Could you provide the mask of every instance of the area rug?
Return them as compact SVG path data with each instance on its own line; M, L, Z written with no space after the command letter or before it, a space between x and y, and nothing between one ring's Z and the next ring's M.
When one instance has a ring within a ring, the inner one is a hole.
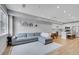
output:
M11 54L12 55L45 55L50 52L55 50L56 49L61 47L62 45L59 44L54 42L49 44L45 45L39 42L33 42L31 43L19 45L12 47Z

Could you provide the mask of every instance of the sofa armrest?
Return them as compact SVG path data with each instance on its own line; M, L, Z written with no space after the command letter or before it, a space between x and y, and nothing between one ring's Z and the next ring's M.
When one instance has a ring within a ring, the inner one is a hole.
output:
M46 39L53 39L50 37L44 37L40 36L41 38Z
M49 41L53 42L52 41L52 38L50 37L51 38L47 37L49 38L40 36L38 39L39 42L44 44L51 43Z
M12 39L17 39L17 37L15 36L13 36Z
M46 39L43 37L39 37L38 40L39 42L44 44Z
M12 43L16 41L17 37L15 36L13 36L12 39Z

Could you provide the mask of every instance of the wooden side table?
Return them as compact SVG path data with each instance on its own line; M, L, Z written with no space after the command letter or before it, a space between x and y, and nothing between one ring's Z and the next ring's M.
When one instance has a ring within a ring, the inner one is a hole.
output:
M58 37L58 33L52 33L51 36L53 39L57 39Z
M66 38L70 39L74 39L75 38L75 34L70 34L66 36L68 37Z

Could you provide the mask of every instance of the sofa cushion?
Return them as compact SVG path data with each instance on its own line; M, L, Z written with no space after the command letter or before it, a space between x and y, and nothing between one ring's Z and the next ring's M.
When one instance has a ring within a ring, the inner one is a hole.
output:
M34 36L30 37L21 37L16 39L17 41L26 40L34 39L38 39L38 36Z
M35 36L40 36L40 33L34 33Z
M38 39L38 37L37 36L33 36L31 37L27 37L27 39Z
M26 38L28 37L20 37L16 39L16 41L23 40L28 40Z
M25 33L20 33L15 35L17 36L15 37L27 37L27 34Z
M31 39L29 40L21 40L14 42L12 42L12 45L16 45L25 44L38 41L38 39Z
M34 33L27 33L27 37L35 36L34 35Z

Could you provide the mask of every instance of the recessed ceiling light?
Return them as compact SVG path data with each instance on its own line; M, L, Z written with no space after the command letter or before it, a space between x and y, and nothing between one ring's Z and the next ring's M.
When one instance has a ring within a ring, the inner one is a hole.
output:
M60 8L60 6L57 6L57 8Z
M66 10L64 10L64 13L66 13Z

